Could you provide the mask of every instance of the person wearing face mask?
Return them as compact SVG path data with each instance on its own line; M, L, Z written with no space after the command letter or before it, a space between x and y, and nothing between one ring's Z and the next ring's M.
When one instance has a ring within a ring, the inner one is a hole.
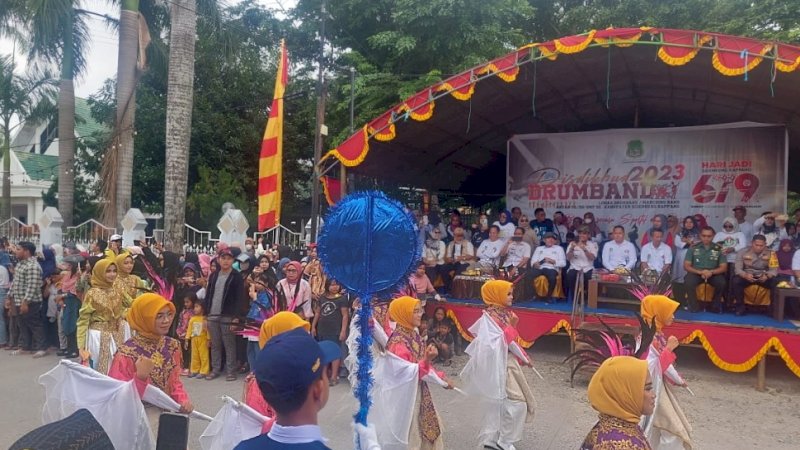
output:
M594 215L592 212L586 212L583 219L584 225L588 228L591 240L596 243L599 244L605 240L605 235L599 227Z
M245 243L245 253L251 257L255 257L255 249L254 242L252 238L246 238Z
M479 218L477 223L472 224L471 240L473 247L477 249L483 241L489 239L489 227L488 218L485 214L481 214Z
M507 241L500 253L504 258L503 266L512 278L523 274L529 268L528 264L531 258L531 248L527 243L523 242L524 228L518 227L509 241Z
M295 261L291 261L285 265L283 271L286 277L277 282L276 295L278 311L288 311L296 313L303 319L308 320L313 319L312 294L310 284L301 278L302 268L299 262Z
M771 212L765 212L761 217L753 222L753 236L758 234L763 235L766 239L767 249L777 250L780 240L788 238L788 234L785 228L785 224L788 219L788 215L782 214L778 215Z
M559 242L564 243L568 242L566 236L569 230L567 217L560 211L556 211L553 216L553 221L556 231L559 237Z

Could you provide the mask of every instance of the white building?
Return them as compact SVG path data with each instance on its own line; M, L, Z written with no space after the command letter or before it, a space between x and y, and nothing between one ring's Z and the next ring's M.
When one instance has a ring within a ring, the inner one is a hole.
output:
M12 216L28 224L37 223L44 208L43 193L48 191L58 175L59 170L58 155L58 135L57 116L49 122L26 122L12 139L11 146L11 192ZM101 132L107 130L91 118L89 105L85 99L75 98L76 115L75 126L75 136L77 143L96 132ZM2 185L2 154L0 154L0 188Z

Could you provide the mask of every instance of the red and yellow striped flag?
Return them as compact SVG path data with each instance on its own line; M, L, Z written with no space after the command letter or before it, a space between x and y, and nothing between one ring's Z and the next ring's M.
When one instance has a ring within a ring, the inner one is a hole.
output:
M274 95L262 143L259 164L258 205L258 230L262 231L272 228L280 224L282 184L282 154L284 95L288 79L288 60L284 41L281 39L280 50L280 57L274 91Z

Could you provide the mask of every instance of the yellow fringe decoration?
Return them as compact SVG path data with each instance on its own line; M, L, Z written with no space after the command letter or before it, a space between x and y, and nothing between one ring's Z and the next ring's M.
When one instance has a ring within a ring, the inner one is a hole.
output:
M390 123L388 127L377 133L376 128L368 127L368 132L372 137L381 142L385 142L393 140L396 136L396 128L394 123Z
M463 328L455 314L451 309L447 309L446 316L452 320L456 327L459 333L466 341L470 342L473 340L473 336L468 331ZM567 320L561 319L550 331L548 334L553 334L563 329L569 333L571 330L571 326ZM525 349L532 347L535 342L533 341L526 341L521 336L517 336L516 342Z
M719 50L714 50L712 58L712 64L715 69L722 74L728 76L736 76L744 74L744 73L752 70L760 64L763 60L762 56L768 52L771 48L771 44L766 44L759 54L760 56L753 55L748 57L749 59L747 66L739 68L729 68L723 65L719 59Z
M770 348L774 348L790 370L797 376L800 377L800 367L793 359L777 337L771 337L753 356L743 363L735 364L723 361L715 351L704 334L701 330L696 330L680 342L685 343L689 343L696 339L700 340L702 347L706 350L710 360L718 367L726 371L733 372L745 372L750 370L766 355Z
M328 187L328 183L327 183L323 181L321 183L323 187L323 190L325 198L328 203L329 207L335 204L330 194Z
M335 148L327 152L320 160L321 162L330 157L336 157L341 163L347 167L355 167L362 163L365 159L369 151L369 147L367 125L365 125L362 129L364 140L363 146L359 156L354 159L350 159L346 158Z
M682 57L673 57L668 54L665 49L670 44L665 44L660 47L658 53L659 58L665 63L671 66L681 66L686 64L692 60L699 52L702 46L709 42L712 38L711 36L705 35L698 38L698 47L694 49L688 54Z
M435 90L438 92L446 91L450 93L450 95L459 100L465 101L470 99L474 93L475 87L475 82L470 83L468 92L466 93L459 92L459 89L463 89L463 86L457 88L448 83L444 82Z
M578 53L586 49L594 40L596 30L591 30L588 34L583 42L574 45L568 46L561 43L558 39L554 40L555 47L558 52L566 54Z
M595 38L594 41L599 44L606 49L610 44L610 43L622 48L629 47L633 46L636 42L640 40L642 33L639 33L628 39L601 38Z
M537 48L539 49L543 56L552 61L556 60L558 56L558 51L551 51L544 46L538 46Z
M509 83L515 81L517 76L519 73L519 67L515 66L511 74L506 73L500 70L495 64L491 63L479 69L476 74L494 73L501 79Z
M429 100L431 101L425 105L430 105L428 112L423 114L418 113L411 109L409 105L405 103L399 107L397 111L401 113L408 111L410 117L417 121L425 121L431 118L434 112L435 104L433 100Z
M800 64L800 56L792 63L787 63L782 61L778 59L775 60L776 66L777 69L783 72L792 72L797 69Z

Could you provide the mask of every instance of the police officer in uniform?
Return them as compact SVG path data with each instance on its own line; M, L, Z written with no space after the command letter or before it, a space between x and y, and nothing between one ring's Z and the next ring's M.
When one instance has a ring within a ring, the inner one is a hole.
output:
M753 237L751 246L737 252L735 264L735 276L732 282L732 290L736 305L735 315L740 316L745 313L744 297L746 288L752 285L758 285L771 291L774 279L777 275L777 261L772 251L766 245L766 236L758 234Z
M725 292L726 284L727 259L720 245L712 242L716 232L711 226L701 228L700 234L701 242L693 246L688 250L684 263L684 267L687 273L684 279L685 287L687 289L690 312L695 313L701 310L698 304L696 290L701 283L706 283L714 288L711 312L722 313L721 296Z

